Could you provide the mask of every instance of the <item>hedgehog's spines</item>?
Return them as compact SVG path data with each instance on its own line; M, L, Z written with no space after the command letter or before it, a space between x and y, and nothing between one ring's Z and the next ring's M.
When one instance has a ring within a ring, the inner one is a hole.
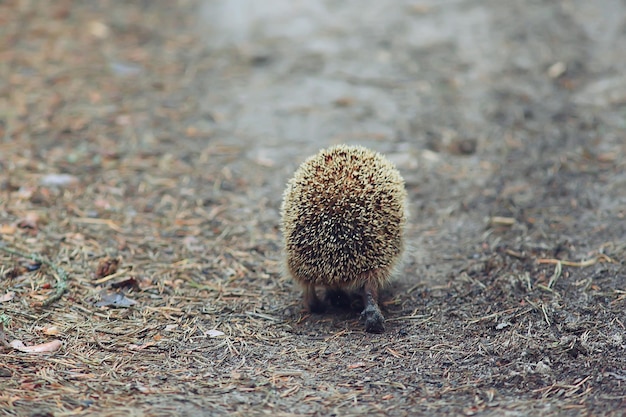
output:
M360 146L337 145L323 150L306 160L298 169L287 185L281 210L287 269L294 279L305 287L306 301L310 308L314 307L317 296L311 294L310 288L317 286L340 289L362 289L366 286L365 277L369 287L376 292L388 281L404 249L404 228L406 221L406 193L403 179L392 163L380 154ZM373 331L378 331L383 324L370 326ZM367 311L368 300L364 299Z

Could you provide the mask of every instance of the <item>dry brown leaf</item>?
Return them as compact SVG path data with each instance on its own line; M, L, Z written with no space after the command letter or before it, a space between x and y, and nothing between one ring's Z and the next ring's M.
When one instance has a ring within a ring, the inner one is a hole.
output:
M43 326L39 326L41 327L36 327L35 330L40 331L47 335L55 336L60 334L60 329L56 326L47 326L49 327Z
M137 278L133 276L132 276L118 282L115 282L111 284L111 288L117 289L124 288L129 288L139 292L140 288L139 282Z
M0 226L0 235L11 235L15 233L17 229L15 225L3 224L1 225Z
M102 278L113 274L117 272L120 261L118 258L105 257L99 261L95 274L96 278Z
M23 342L18 340L13 340L15 341L10 342L10 346L17 350L27 353L44 353L53 352L57 350L62 346L62 342L59 340L53 340L53 341L37 345L25 346Z
M14 298L15 294L15 292L12 292L10 291L0 297L0 303L10 301Z
M13 279L18 277L22 275L27 272L29 272L27 268L23 266L17 266L9 270L4 274L4 278L7 279Z
M37 230L38 228L38 224L40 221L40 217L38 213L34 212L28 212L23 218L18 221L17 225L19 228Z

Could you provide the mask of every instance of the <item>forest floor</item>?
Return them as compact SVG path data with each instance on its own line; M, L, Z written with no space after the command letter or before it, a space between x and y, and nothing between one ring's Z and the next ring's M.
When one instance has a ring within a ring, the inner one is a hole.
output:
M9 0L0 2L0 372L0 415L55 416L350 415L619 415L626 407L626 60L626 6L623 1L394 1L267 1L242 0L121 2ZM358 310L312 315L303 310L300 288L281 272L280 206L284 185L300 162L323 146L339 142L363 144L386 154L404 175L412 212L407 233L410 245L402 271L384 295L385 334L365 334ZM65 282L68 290L50 301Z

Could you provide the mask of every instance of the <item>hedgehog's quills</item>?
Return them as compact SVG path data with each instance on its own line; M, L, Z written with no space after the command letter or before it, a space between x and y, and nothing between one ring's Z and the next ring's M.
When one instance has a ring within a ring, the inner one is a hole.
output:
M359 146L338 145L321 151L301 165L287 185L281 210L287 269L293 278L303 286L305 303L311 312L324 312L325 306L315 293L316 286L326 287L327 297L333 304L349 302L349 298L345 291L356 290L361 292L365 307L362 314L367 332L379 333L384 331L384 318L378 305L379 291L388 281L404 249L404 228L406 221L406 193L403 179L392 163L380 154Z

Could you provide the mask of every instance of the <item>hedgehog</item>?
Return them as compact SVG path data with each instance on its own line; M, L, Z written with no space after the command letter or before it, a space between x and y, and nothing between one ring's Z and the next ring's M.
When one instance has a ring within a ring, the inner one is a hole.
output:
M379 292L388 283L402 256L405 245L404 231L407 220L406 200L407 196L403 178L393 164L381 154L361 146L336 145L322 150L302 163L288 183L284 194L281 210L286 272L303 287L304 303L310 312L321 313L325 311L325 306L316 293L316 287L323 287L326 291L326 298L335 304L349 300L350 294L359 293L363 300L364 308L361 314L367 333L384 333L384 318L379 306Z

